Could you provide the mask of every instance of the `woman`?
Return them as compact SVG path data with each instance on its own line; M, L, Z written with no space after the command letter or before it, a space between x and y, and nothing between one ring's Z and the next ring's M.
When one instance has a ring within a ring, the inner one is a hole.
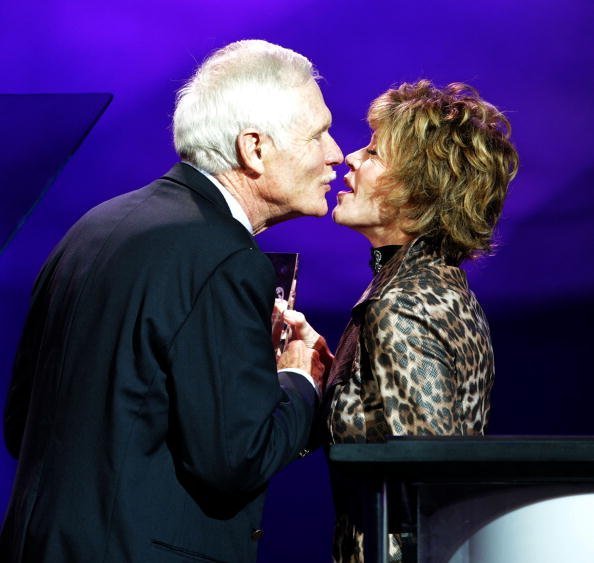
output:
M369 145L345 158L350 170L344 179L348 189L339 193L333 215L334 221L362 233L371 243L374 278L353 309L352 318L341 339L327 387L328 409L327 427L331 443L383 441L389 435L483 435L490 410L489 398L494 370L488 323L480 306L467 284L465 274L459 267L462 261L491 251L493 230L501 212L508 186L517 172L518 156L510 140L510 123L495 107L480 99L478 93L467 85L454 83L441 90L424 80L387 91L372 102L367 118L373 132ZM338 561L362 561L363 553L356 498L334 481L337 520L333 558ZM390 543L391 560L401 560L397 536Z

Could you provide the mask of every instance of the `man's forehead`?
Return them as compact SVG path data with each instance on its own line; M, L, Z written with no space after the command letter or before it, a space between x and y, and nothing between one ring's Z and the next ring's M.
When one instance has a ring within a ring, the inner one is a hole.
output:
M326 129L330 127L332 120L332 115L324 100L321 90L315 81L311 80L308 84L302 87L299 98L299 102L302 107L302 117L304 122L310 124L316 128Z

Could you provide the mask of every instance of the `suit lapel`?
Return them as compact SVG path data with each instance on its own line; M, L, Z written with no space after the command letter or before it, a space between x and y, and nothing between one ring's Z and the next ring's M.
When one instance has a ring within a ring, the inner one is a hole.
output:
M227 213L231 213L229 208L223 196L217 187L202 174L198 170L187 164L179 162L174 165L162 178L184 186L190 189L216 206Z

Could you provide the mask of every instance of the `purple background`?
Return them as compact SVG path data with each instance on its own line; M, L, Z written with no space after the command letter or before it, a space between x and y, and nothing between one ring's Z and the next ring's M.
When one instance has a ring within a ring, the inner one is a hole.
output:
M0 94L113 92L114 100L0 259L0 399L3 405L11 363L26 310L29 290L45 257L67 229L87 209L105 199L140 186L165 172L176 159L171 142L170 120L175 92L210 51L236 39L258 37L290 47L311 58L325 78L321 86L334 117L333 134L345 154L365 144L369 133L364 118L369 101L393 83L427 77L440 85L463 80L478 88L482 96L508 113L521 160L520 172L514 181L501 225L499 254L469 267L471 283L490 317L497 363L491 432L499 434L593 434L591 413L594 390L592 359L594 304L594 4L589 0L574 1L404 2L393 0L261 1L102 1L32 0L26 3L4 2L0 5ZM370 278L366 239L332 223L331 218L301 219L275 227L258 238L264 250L301 252L298 305L334 347L352 306ZM265 519L260 561L328 561L332 511L325 462L319 452L285 470L273 481ZM7 503L15 465L2 446L0 450L0 515ZM12 205L11 194L25 188L29 173L24 165L19 182L2 180L3 207ZM334 188L338 191L346 166L340 166ZM3 130L3 151L14 142ZM41 157L30 154L30 169Z

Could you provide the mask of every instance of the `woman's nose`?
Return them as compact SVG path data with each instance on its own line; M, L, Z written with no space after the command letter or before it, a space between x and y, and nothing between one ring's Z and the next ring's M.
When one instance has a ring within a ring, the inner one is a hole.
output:
M346 163L350 170L356 170L360 164L361 160L360 155L358 150L347 155L345 159L345 163Z

